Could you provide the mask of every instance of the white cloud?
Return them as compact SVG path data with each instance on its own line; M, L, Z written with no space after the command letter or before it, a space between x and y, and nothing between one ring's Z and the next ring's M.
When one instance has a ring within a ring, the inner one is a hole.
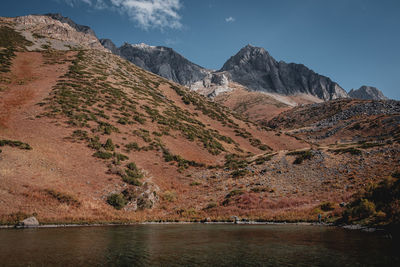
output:
M118 9L129 16L132 20L139 23L139 26L145 29L154 28L158 28L162 29L167 28L178 29L182 27L180 20L181 18L178 12L182 7L180 0L111 0L111 4Z
M163 29L169 28L174 29L182 29L181 18L179 11L182 7L181 0L65 0L66 3L73 6L78 2L82 2L97 9L108 9L119 12L122 14L126 14L130 19L138 23L138 26L144 29L158 28Z
M235 18L231 16L226 18L225 17L225 21L229 23L236 21L235 20Z

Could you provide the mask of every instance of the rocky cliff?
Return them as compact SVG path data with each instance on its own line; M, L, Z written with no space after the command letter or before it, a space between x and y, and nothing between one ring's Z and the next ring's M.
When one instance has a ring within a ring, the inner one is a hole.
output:
M347 93L336 83L327 77L318 74L301 64L287 63L281 61L277 61L263 48L247 45L225 63L220 71L224 71L230 74L230 78L235 82L239 83L253 90L289 95L304 93L316 96L324 100L328 100L348 97Z
M349 92L349 96L352 98L368 100L387 100L388 98L378 89L374 87L363 85L365 86L363 86L356 90L353 89Z

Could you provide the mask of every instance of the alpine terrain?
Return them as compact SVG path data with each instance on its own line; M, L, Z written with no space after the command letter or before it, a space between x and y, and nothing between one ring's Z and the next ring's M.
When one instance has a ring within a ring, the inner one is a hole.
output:
M192 63L169 48L126 44L118 48L109 40L98 40L93 31L59 15L49 14L0 19L0 224L13 224L33 215L42 223L111 223L155 221L232 221L235 216L244 220L277 221L316 221L319 213L329 222L335 221L393 225L399 223L400 101L351 99L338 84L302 65L277 62L262 48L247 46L225 63L220 71L211 71ZM386 198L377 197L382 191Z

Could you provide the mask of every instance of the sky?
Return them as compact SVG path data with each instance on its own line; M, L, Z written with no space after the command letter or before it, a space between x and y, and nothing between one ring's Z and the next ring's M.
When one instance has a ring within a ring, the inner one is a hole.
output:
M265 48L276 60L303 64L318 73L329 77L347 90L365 85L378 87L387 97L400 100L400 0L394 0L1 0L0 16L10 17L31 14L60 13L64 16L69 17L77 23L90 26L99 38L110 38L118 47L124 43L142 43L171 47L194 63L210 69L220 69L227 59L235 54L244 46L248 44Z

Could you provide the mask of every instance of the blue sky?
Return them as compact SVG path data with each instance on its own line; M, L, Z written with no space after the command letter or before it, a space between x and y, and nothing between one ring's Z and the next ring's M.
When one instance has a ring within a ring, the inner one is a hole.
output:
M212 69L219 69L227 59L248 43L265 48L275 59L290 62L301 63L321 74L326 75L346 89L357 88L364 84L378 87L390 98L400 99L400 1L394 0L234 0L70 0L2 0L0 16L13 16L56 12L69 17L79 24L87 25L94 29L99 38L111 38L118 46L125 42L169 46L199 65Z

